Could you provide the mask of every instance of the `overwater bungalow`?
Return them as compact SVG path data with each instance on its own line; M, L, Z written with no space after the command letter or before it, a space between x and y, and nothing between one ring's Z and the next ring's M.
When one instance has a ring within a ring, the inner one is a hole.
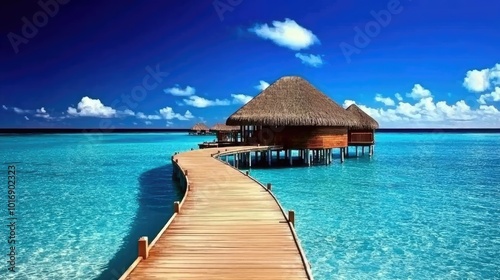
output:
M209 134L209 129L205 124L201 123L198 123L194 125L189 132L189 135L206 135L208 132Z
M360 121L355 119L343 108L303 78L296 76L286 76L277 80L229 117L226 122L227 125L241 125L241 142L245 145L273 145L280 146L281 150L265 152L261 157L265 157L270 164L273 157L271 153L275 152L278 161L282 152L284 152L284 158L292 164L296 161L309 165L314 162L327 164L331 163L333 149L340 149L341 161L344 160L345 150L348 146L348 127L358 127ZM298 157L293 160L292 151L298 151Z
M211 132L215 133L217 140L217 142L223 142L236 143L239 141L240 131L241 130L240 126L231 126L221 123L219 123L210 128L210 132Z
M357 125L349 127L348 140L348 146L352 146L356 147L356 155L358 155L358 147L362 148L363 155L365 151L365 147L369 146L369 154L372 155L374 151L375 137L375 130L379 128L379 123L355 104L351 104L346 110L351 114L352 118L356 120ZM345 152L348 156L348 147Z
M211 142L205 142L198 144L199 148L221 147L236 146L241 144L240 139L240 134L241 128L238 126L227 126L229 125L219 123L210 128L210 133L214 134L217 137Z

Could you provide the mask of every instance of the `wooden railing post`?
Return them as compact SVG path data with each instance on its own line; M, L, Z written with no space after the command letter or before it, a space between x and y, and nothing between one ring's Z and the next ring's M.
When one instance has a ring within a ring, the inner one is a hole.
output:
M138 243L138 256L144 258L142 259L147 259L149 255L148 241L148 237L147 236L143 236L139 238Z
M178 159L175 159L175 162L178 163Z
M267 190L271 191L272 187L271 183L267 183Z
M246 176L249 176L249 171L246 171Z
M188 170L186 168L185 173L186 178L188 175Z
M295 224L295 217L294 210L289 210L288 213L288 219L289 221L292 225L293 227Z
M180 206L179 201L175 201L174 204L174 213L180 213Z

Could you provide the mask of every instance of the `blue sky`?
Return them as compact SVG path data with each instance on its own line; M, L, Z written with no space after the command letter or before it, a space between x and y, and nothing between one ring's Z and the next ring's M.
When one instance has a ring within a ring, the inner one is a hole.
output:
M0 127L76 127L99 128L143 127L154 128L187 128L200 121L212 125L225 119L269 84L283 76L300 75L344 107L354 102L379 121L382 127L500 127L500 41L497 19L500 3L483 0L455 0L451 6L446 0L400 0L362 1L358 0L302 1L225 0L209 1L109 1L44 0L25 4L6 4L1 26Z

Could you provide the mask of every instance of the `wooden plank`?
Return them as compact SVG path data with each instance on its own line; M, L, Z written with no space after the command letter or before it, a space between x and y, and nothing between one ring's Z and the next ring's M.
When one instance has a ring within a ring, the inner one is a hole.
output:
M188 177L190 189L182 204L180 211L149 252L149 258L138 263L126 279L311 279L298 246L286 218L280 207L271 195L257 183L237 170L211 157L212 153L245 150L249 147L229 147L196 150L176 155L180 169L189 171ZM319 135L330 132L321 129L314 132ZM253 147L254 150L265 150L269 147ZM324 139L316 143L323 144ZM338 135L344 132L339 130Z

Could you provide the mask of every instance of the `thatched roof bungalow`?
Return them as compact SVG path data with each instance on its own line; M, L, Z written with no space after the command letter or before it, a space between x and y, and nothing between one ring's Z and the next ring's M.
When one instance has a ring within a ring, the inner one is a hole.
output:
M210 131L216 132L223 131L238 131L240 130L240 126L232 126L221 123L218 123L216 124L210 128Z
M347 128L360 124L350 116L346 110L303 78L295 76L286 76L277 80L229 117L226 122L227 125L242 125L243 141L249 144L274 145L281 145L286 149L326 149L347 147Z
M240 132L241 128L240 126L230 126L225 124L219 123L214 125L214 126L210 128L210 131L216 133L218 143L219 142L235 142L238 140L238 136Z
M203 135L209 132L209 128L203 123L196 123L191 129L189 134Z
M360 108L355 104L351 104L346 110L356 122L357 124L353 126L349 127L348 139L349 145L353 146L374 145L374 138L375 130L379 128L378 122Z

